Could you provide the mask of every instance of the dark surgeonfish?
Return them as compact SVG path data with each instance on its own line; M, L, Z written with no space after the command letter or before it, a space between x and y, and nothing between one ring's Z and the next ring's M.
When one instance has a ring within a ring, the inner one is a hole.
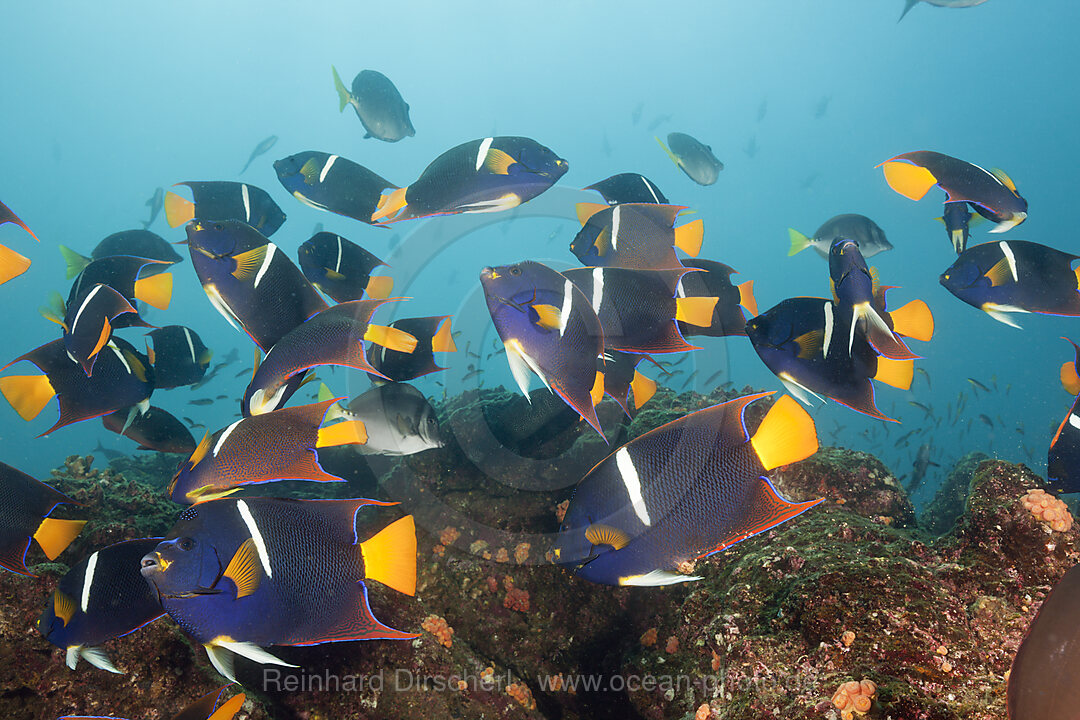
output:
M530 371L538 376L548 389L556 393L603 437L604 433L596 416L595 406L603 396L603 375L597 369L597 358L603 354L604 338L599 319L584 294L568 279L553 269L532 260L513 265L484 268L480 275L487 306L494 325L505 347L510 369L521 392L527 396Z
M639 353L672 353L700 349L687 343L680 332L678 322L686 322L701 326L710 324L717 297L681 297L676 293L681 278L692 271L684 268L677 270L641 270L624 268L597 267L566 270L561 274L572 281L589 301L601 324L605 349Z
M0 391L24 420L33 420L55 396L58 400L59 416L55 424L40 435L45 436L66 425L95 418L121 409L137 406L140 411L149 407L149 398L154 389L152 372L147 359L122 338L112 337L95 361L93 377L86 376L79 364L69 358L62 339L55 340L17 358L0 370L24 360L33 363L44 374L29 376L9 376L0 378Z
M154 222L163 208L165 191L163 187L157 187L151 197L143 204L150 209L150 219L142 221L143 229L148 229Z
M371 276L376 267L388 265L361 246L334 233L321 232L314 235L299 247L298 256L301 270L310 282L326 295L338 303L364 299L387 299L393 288L393 278L386 276Z
M1076 398L1068 413L1059 426L1049 446L1047 468L1047 482L1052 490L1067 493L1080 492L1080 347L1070 339L1064 337L1074 348L1074 359L1063 364L1060 371L1060 378L1064 389Z
M856 241L864 258L868 258L885 251L893 249L893 246L887 239L883 230L872 220L864 215L854 214L841 214L828 219L817 229L812 237L808 237L792 228L787 229L791 243L788 255L792 256L811 247L823 257L828 258L830 248L835 240L844 238Z
M603 385L605 394L613 398L620 406L628 417L631 416L629 405L631 391L633 394L633 406L636 411L654 395L657 387L656 382L641 373L637 368L638 364L649 356L635 353L626 353L615 350L606 350L606 357L601 363L600 370L603 374Z
M172 717L171 720L233 720L242 707L246 699L246 695L242 693L235 695L219 706L218 702L227 687L223 687L218 690L210 692ZM126 720L110 716L83 716L67 715L58 720Z
M431 316L418 318L400 318L389 323L389 327L408 333L417 339L417 345L412 352L407 353L374 343L368 345L366 354L367 360L378 373L373 379L383 378L398 382L405 382L444 369L435 362L434 353L456 352L457 348L453 338L450 316Z
M346 88L336 69L332 67L334 82L339 99L339 112L343 111L348 105L352 105L366 132L364 139L372 137L388 142L396 142L406 137L415 136L415 131L409 116L409 106L403 99L395 85L382 73L372 70L363 70L353 79L351 91Z
M852 409L882 420L895 421L881 413L876 406L872 379L903 389L909 388L914 375L913 360L892 360L878 355L862 335L857 334L849 352L846 342L833 342L832 337L847 338L851 317L849 313L840 311L832 301L819 298L798 297L785 300L746 323L747 334L756 352L765 364L781 381L791 394L806 404L812 404L811 397L828 397ZM904 328L900 325L896 330L900 334Z
M188 181L175 184L189 187L195 201L190 201L171 191L166 193L164 207L168 224L175 228L194 219L206 222L228 221L232 220L246 223L268 237L278 230L287 217L265 190L249 184L229 181Z
M307 645L328 642L376 639L412 639L417 635L392 629L376 620L368 604L366 582L373 580L410 596L416 592L416 538L412 515L393 522L365 541L355 525L360 508L390 504L366 499L309 501L269 498L223 498L188 507L162 543L142 560L142 576L154 586L167 613L206 648L211 662L220 673L234 682L233 653L260 663L287 665L262 648L272 645Z
M0 285L22 274L29 268L31 261L27 258L4 245L0 245ZM0 202L0 226L7 223L12 223L17 225L37 240L37 237L24 222L17 217L7 206Z
M1042 604L1018 649L1008 676L1006 704L1009 720L1038 720L1057 717L1066 718L1074 716L1076 708L1080 706L1080 684L1075 681L1080 663L1080 566L1075 566L1064 574Z
M943 214L938 220L944 225L951 243L957 255L962 254L967 247L971 226L984 218L972 211L968 203L963 201L945 203Z
M584 189L595 190L601 194L609 205L628 203L636 203L669 204L668 200L654 183L644 176L636 173L620 173L588 186Z
M161 310L167 310L171 301L173 274L163 271L155 272L147 270L149 265L166 271L170 264L148 258L117 255L93 260L78 274L70 289L65 306L67 313L81 305L82 300L99 284L106 285L120 294L137 310L139 301ZM135 321L137 317L133 315L125 320ZM126 327L126 323L119 323L114 327Z
M212 304L234 328L243 330L265 352L292 329L328 306L301 272L278 247L256 230L241 221L197 222L187 225L188 246L197 276Z
M286 334L269 350L254 374L241 402L244 416L262 414L282 407L287 399L285 393L295 386L296 378L302 378L308 370L321 365L343 366L378 375L365 356L365 341L410 354L417 346L417 338L400 329L372 323L371 318L376 309L390 300L361 300L337 304L316 314Z
M696 258L683 261L686 267L692 269L697 268L703 272L689 272L681 277L677 291L678 297L718 297L717 302L707 323L700 325L680 320L679 329L684 337L699 336L719 337L732 336L745 336L746 310L752 318L758 314L757 304L753 292L753 279L734 286L729 277L738 271L720 262Z
M240 174L244 173L255 159L269 151L276 143L279 138L275 135L271 135L258 143L254 148Z
M875 274L868 268L857 243L851 239L837 238L831 247L829 256L830 280L837 308L850 315L850 321L844 325L849 328L847 347L849 354L857 332L863 333L879 354L895 360L910 359L916 357L896 334L875 306L875 299L879 290Z
M238 420L213 434L206 434L187 460L182 463L169 486L168 493L173 501L182 504L193 504L227 496L244 486L283 480L301 480L317 482L341 482L341 478L324 472L318 462L317 448L366 442L367 436L363 422L348 422L322 426L328 410L336 400L332 399L320 403L280 409L264 414Z
M807 458L819 448L814 423L808 414L790 397L784 396L771 407L753 436L748 435L743 419L746 405L772 393L763 393L739 398L679 418L632 440L593 468L575 488L554 550L558 562L574 567L574 573L593 582L613 585L654 586L701 580L692 573L695 562L787 521L822 501L791 502L781 497L765 475L771 469Z
M954 8L964 8L977 6L987 1L985 0L920 0L937 7ZM903 19L910 10L918 4L919 0L905 0L905 5L898 22Z
M72 567L60 580L35 625L38 632L54 645L66 651L66 665L74 671L80 658L84 658L94 666L113 673L121 674L100 647L107 641L127 635L165 615L156 595L141 576L140 569L141 558L156 547L162 538L149 538L124 541L102 548Z
M36 542L48 558L52 560L59 556L81 531L86 521L61 519L48 517L58 504L78 504L72 499L28 475L4 463L0 463L0 566L18 574L31 575L24 562L32 540Z
M447 214L493 212L508 210L527 202L553 186L568 171L568 164L549 149L530 138L511 136L485 138L464 143L445 152L434 160L412 184L383 195L371 220L385 224L407 219Z
M931 446L929 443L923 443L918 449L913 465L912 474L910 479L904 486L910 493L921 485L930 466L940 467L939 464L930 460Z
M148 264L141 269L141 276L167 271L170 265L181 262L182 258L173 249L171 245L157 234L147 230L136 229L114 233L101 240L93 249L90 257L86 257L62 245L59 248L67 265L67 278L71 279L80 274L91 261L118 255L139 257L168 264Z
M437 417L427 398L413 386L405 383L394 382L377 385L357 397L344 406L331 407L327 417L342 418L347 421L361 422L367 433L367 442L351 446L362 455L405 456L444 446ZM329 394L329 390L322 390L320 396Z
M281 184L300 202L319 210L327 211L355 219L368 224L374 224L372 217L376 211L384 191L399 187L365 167L338 155L315 151L304 151L276 161L273 166Z
M1070 316L1080 315L1080 295L1078 289L1079 270L1072 270L1072 263L1080 257L1036 243L1021 241L1000 241L972 246L963 252L940 277L941 284L955 296L966 303L980 309L1002 323L1019 328L1019 324L1009 318L1008 313L1034 313Z
M971 163L933 151L916 151L902 154L882 163L886 181L893 190L913 200L920 200L932 186L937 185L947 193L946 203L965 201L969 203L979 214L997 224L990 233L1004 232L1023 222L1027 218L1028 203L1018 192L1014 183L1003 171L996 169L989 171Z
M189 454L195 450L196 442L187 427L171 414L157 406L152 406L145 412L132 414L130 409L123 408L102 417L102 424L107 430L124 436L138 443L139 449L168 453Z
M1067 341L1074 347L1074 357L1073 361L1068 361L1062 364L1060 371L1060 379L1064 390L1072 396L1080 395L1080 347L1069 338L1061 338Z
M724 169L723 163L716 158L710 146L706 145L690 135L678 132L668 133L666 144L657 137L657 141L670 158L688 177L698 184L706 186L714 184L718 178L719 172Z
M146 344L149 361L154 369L156 389L169 389L197 383L204 377L213 355L195 331L182 325L170 325L152 330L147 336Z
M611 205L580 203L577 207L578 217L583 226L569 246L571 251L585 266L618 267L649 270L682 269L683 265L674 250L675 246L693 257L700 252L703 235L703 221L699 219L674 228L679 213L686 208L680 206L634 203Z
M135 309L120 293L106 285L96 283L76 305L68 306L63 325L63 341L69 358L79 364L87 376L91 376L96 357L111 337L115 321L121 315L129 314L135 317L122 324L126 327L152 327L139 318Z

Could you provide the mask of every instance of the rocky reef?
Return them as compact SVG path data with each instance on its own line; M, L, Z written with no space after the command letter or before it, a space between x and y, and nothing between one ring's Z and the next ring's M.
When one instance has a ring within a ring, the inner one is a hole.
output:
M773 471L772 481L791 500L825 497L823 503L799 517L696 564L700 582L659 588L615 588L589 584L550 562L552 541L576 480L610 450L596 434L558 407L497 390L472 391L439 404L447 446L401 460L368 460L336 449L323 462L348 476L333 492L397 500L418 519L418 591L412 599L371 582L370 603L380 621L417 634L414 640L341 643L274 649L279 656L303 669L265 668L240 660L237 667L249 699L240 717L317 719L372 718L686 718L724 720L879 718L974 720L1004 717L1005 676L1024 631L1051 587L1079 558L1076 527L1060 533L1021 500L1044 482L1024 466L966 457L950 476L946 490L955 501L935 503L936 520L921 527L903 487L873 455L827 446L802 463ZM165 533L180 511L161 490L175 466L175 458L114 461L109 470L95 470L92 458L72 456L50 482L85 505L64 511L91 519L78 541L53 564L33 555L35 578L0 573L0 711L6 719L52 718L69 713L163 718L222 683L201 651L166 617L105 647L124 675L112 675L82 663L74 673L64 665L63 653L37 635L32 624L66 566L107 543ZM601 407L613 446L658 425L734 395L661 392L628 423L610 401ZM375 529L393 519L396 508L363 517ZM747 414L752 429L769 404L762 400Z

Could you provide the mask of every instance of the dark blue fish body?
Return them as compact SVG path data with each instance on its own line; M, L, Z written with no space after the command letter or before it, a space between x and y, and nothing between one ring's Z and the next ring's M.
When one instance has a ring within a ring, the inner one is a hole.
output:
M141 230L136 229L114 233L101 240L91 253L91 258L95 260L110 256L119 255L134 256L171 264L179 263L183 258L173 250L171 245L160 236L145 229ZM157 269L153 265L145 267L142 272L166 269L167 265Z
M701 245L703 223L699 220L677 227L673 226L683 207L648 203L625 203L608 207L581 205L578 209L582 227L569 246L571 251L585 266L616 267L649 270L680 269L684 267L675 252L675 246L692 255L696 255Z
M337 303L364 299L366 294L376 299L386 299L393 284L392 279L384 277L372 282L371 273L378 267L387 264L360 246L334 233L321 232L314 235L299 247L298 256L301 270L312 284Z
M209 222L227 221L232 220L246 223L268 237L274 234L285 221L286 216L265 190L249 184L229 181L189 181L176 184L190 187L194 201L188 201L175 193L167 192L164 203L167 221L171 227L177 227L193 219Z
M575 489L555 548L559 563L575 566L575 574L594 582L616 585L662 585L701 579L689 574L696 561L802 513L821 500L793 503L781 498L764 475L770 468L802 459L817 450L816 430L808 415L791 398L782 398L751 440L742 421L745 405L768 394L747 396L691 414L639 436L593 468ZM784 442L772 439L770 434L782 425L789 429Z
M0 462L0 566L18 574L31 575L24 562L32 540L36 541L50 559L55 559L79 532L86 521L61 520L47 517L57 505L74 501L51 487L8 465Z
M668 200L656 185L646 177L637 173L620 173L588 186L585 188L598 191L608 204L637 203L669 204Z
M102 417L102 424L106 429L128 438L138 443L139 449L170 453L189 454L195 450L196 443L189 430L176 417L159 407L151 406L146 412L133 414L129 408L123 408Z
M973 214L967 202L960 201L945 203L942 221L954 249L958 256L962 254L967 247L970 234L970 223Z
M540 263L528 261L514 265L483 269L480 275L489 312L497 331L507 350L507 358L519 388L527 396L529 371L537 374L548 388L557 393L599 432L603 433L595 414L595 399L590 395L597 387L596 359L603 354L604 340L600 322L585 296L563 275Z
M745 336L746 311L751 317L757 315L757 306L753 291L753 280L734 285L729 277L738 271L722 263L704 259L686 259L683 263L689 269L697 268L703 272L689 272L681 277L677 291L678 297L716 297L717 301L708 325L696 325L679 320L679 329L684 337L699 336L719 337L734 336Z
M366 355L368 361L377 372L382 377L397 382L405 382L444 369L435 362L434 352L455 352L456 348L451 332L450 316L431 316L419 318L403 318L392 321L388 326L407 333L418 339L417 347L410 354L372 343L368 345Z
M1073 316L1080 315L1080 297L1077 272L1072 269L1072 263L1079 257L1037 243L1018 241L1000 241L976 245L965 250L940 277L941 284L959 299L986 312L1003 323L1019 327L1006 313L1023 312Z
M860 251L858 243L852 239L837 238L830 247L829 260L831 283L837 306L841 312L850 316L848 343L849 353L853 346L856 333L864 334L878 352L893 359L909 359L915 357L894 332L875 305L875 297L878 289L876 281Z
M274 167L280 182L299 201L314 208L335 213L370 224L383 192L388 189L395 189L399 187L365 167L338 155L315 151L304 151L276 161Z
M172 275L162 272L170 266L156 259L124 255L111 255L89 262L76 277L70 289L65 306L69 313L75 312L90 292L98 285L106 285L116 291L137 311L140 300L160 309L167 309L171 298ZM141 323L137 315L117 318L116 328L128 327L130 323Z
M266 662L283 663L259 648L271 645L301 645L365 639L408 639L416 636L389 628L375 619L368 603L365 582L374 579L411 595L415 589L415 533L411 516L398 520L363 542L359 541L355 517L362 506L385 504L363 499L308 501L268 498L223 499L199 503L187 509L165 539L142 560L142 575L154 589L168 614L185 630L206 646L213 664L232 680L230 650Z
M136 326L151 327L138 318L135 308L121 294L107 285L93 285L77 305L68 306L64 324L63 341L69 358L78 363L89 377L92 373L93 366L99 352L110 338L120 316L127 315L135 316L122 324L126 327Z
M107 641L127 635L165 614L156 595L140 575L141 558L156 547L161 537L120 542L101 549L71 568L61 579L36 624L37 630L52 644L66 651L68 667L75 669L78 659L84 657L96 666L114 672L118 672L99 647Z
M205 375L213 354L205 345L198 334L190 328L180 325L168 325L148 332L147 355L154 369L155 379L155 387L159 389L168 389L198 383Z

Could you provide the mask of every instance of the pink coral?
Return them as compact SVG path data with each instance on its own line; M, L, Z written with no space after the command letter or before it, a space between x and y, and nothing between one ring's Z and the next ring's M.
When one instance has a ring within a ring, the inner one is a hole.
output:
M505 608L525 613L529 611L530 607L529 595L528 591L518 588L511 587L508 591L503 603Z
M1022 506L1030 512L1035 519L1044 523L1054 531L1063 532L1070 530L1073 524L1072 516L1064 502L1040 489L1033 489L1021 498Z

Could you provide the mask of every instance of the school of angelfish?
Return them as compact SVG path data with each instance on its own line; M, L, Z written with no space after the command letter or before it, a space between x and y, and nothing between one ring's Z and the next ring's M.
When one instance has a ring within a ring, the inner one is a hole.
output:
M319 464L319 449L349 445L361 454L405 455L443 446L434 409L409 381L442 369L435 356L457 351L449 315L376 321L382 305L401 302L380 258L340 235L318 231L291 256L271 240L287 216L266 190L239 181L184 181L147 203L177 229L210 305L254 342L260 357L239 398L241 418L196 440L184 422L150 403L154 392L206 382L212 354L194 329L178 325L152 327L139 316L140 302L167 311L172 291L171 265L184 261L162 237L145 228L110 234L86 256L61 246L72 284L66 299L57 294L41 313L59 326L56 340L9 359L0 391L23 420L33 420L56 398L59 417L46 433L93 418L146 449L183 455L166 492L182 509L168 535L104 546L72 567L45 605L36 629L76 667L79 660L119 673L100 646L167 615L200 644L221 676L235 682L234 657L286 666L268 647L417 636L380 623L368 602L367 583L377 582L410 596L416 592L416 532L412 517L384 501L360 498L320 501L259 497L248 486L285 480L341 482ZM792 397L755 393L689 414L623 444L580 479L552 550L557 563L589 581L611 585L658 586L699 580L700 560L813 508L821 499L791 503L768 480L769 470L806 459L819 448L815 424L802 405L828 398L881 421L893 422L875 404L875 382L908 389L919 357L908 342L930 343L935 328L930 308L918 298L893 307L867 258L892 248L883 230L869 217L850 213L826 219L811 237L792 229L790 255L811 247L829 262L820 275L824 297L781 298L759 314L752 281L732 282L738 270L698 255L707 249L706 228L642 175L626 171L588 185L602 199L575 207L581 228L567 250L583 267L562 272L532 260L476 270L515 383L528 398L532 375L605 438L595 407L608 395L630 417L653 396L657 384L638 369L644 359L699 350L712 338L744 337ZM957 258L939 280L956 298L1011 326L1018 312L1080 316L1078 257L1038 243L1003 238L1026 219L1029 205L1007 174L938 152L920 149L887 159L880 165L889 188L917 202L935 187L946 192L941 220ZM533 138L503 136L467 141L437 156L417 178L403 187L338 154L302 150L272 163L285 191L303 204L377 226L462 213L498 213L528 203L568 175L571 163ZM50 560L61 555L86 522L50 517L55 507L74 501L15 468L0 463L0 566L23 575L33 542ZM407 104L385 74L364 69L348 88L333 69L340 110L352 105L368 137L392 143L415 135ZM1048 479L1059 492L1080 492L1080 346L1062 368L1060 382L1078 398L1048 446ZM689 179L703 186L715 183L724 167L705 142L675 131L657 142ZM349 402L322 384L314 404L289 404L295 393L325 365L366 372L374 387ZM1075 611L1050 597L1017 660L1062 649L1052 624L1075 623ZM232 718L244 695L217 706L220 693L210 694L185 711L184 717ZM0 284L29 270L31 259L0 245ZM1010 705L1021 718L1026 676L1021 666L1010 681ZM757 429L747 428L743 412L755 401L772 403ZM989 220L994 239L973 245L971 227ZM277 144L273 135L254 148L246 168ZM0 203L0 220L33 231ZM146 333L143 348L117 334ZM372 533L370 514L388 518Z

